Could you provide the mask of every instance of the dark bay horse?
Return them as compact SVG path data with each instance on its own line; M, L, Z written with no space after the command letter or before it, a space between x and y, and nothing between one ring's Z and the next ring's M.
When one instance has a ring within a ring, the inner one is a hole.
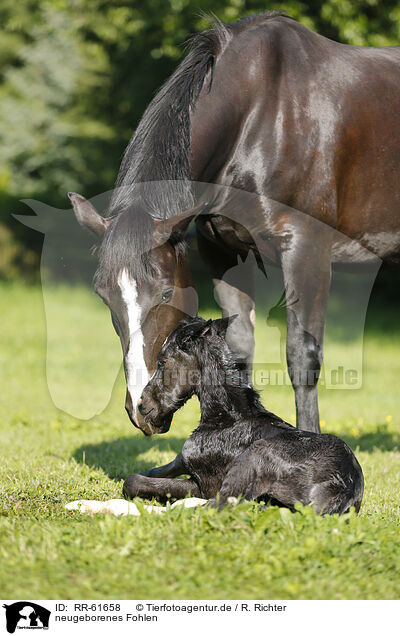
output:
M183 255L183 233L191 220L195 218L199 250L209 267L224 315L239 313L237 325L228 335L229 346L249 362L253 349L253 297L222 281L223 273L251 251L281 265L287 296L297 300L287 312L287 363L295 393L298 428L319 431L317 384L323 356L323 340L332 264L366 262L375 258L396 261L400 254L400 47L367 48L342 45L319 35L278 12L268 12L225 25L220 23L193 38L190 52L149 105L125 153L107 217L102 217L81 195L70 195L79 222L94 231L102 241L95 287L109 307L122 343L127 383L126 407L132 422L149 434L135 404L155 365L163 341L185 313L193 313L192 295L183 293L191 287L190 276ZM225 205L204 211L196 207L193 182L220 184L252 193L254 205L230 218ZM165 181L155 197L146 196L146 182Z

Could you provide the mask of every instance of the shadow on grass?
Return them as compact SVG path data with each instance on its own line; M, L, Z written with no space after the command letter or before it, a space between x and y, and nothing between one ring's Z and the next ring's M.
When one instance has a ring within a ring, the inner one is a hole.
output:
M84 463L89 466L100 469L111 478L118 481L125 478L130 474L134 472L141 472L150 469L157 465L155 461L150 462L145 459L140 458L140 456L150 450L162 451L171 451L178 455L187 437L172 437L164 438L160 436L153 438L144 438L137 436L132 437L123 437L110 441L106 441L95 444L86 444L77 448L73 456L78 463Z
M400 449L400 439L398 435L386 432L381 432L377 431L374 432L362 434L358 436L340 435L340 437L354 450L358 447L360 451L372 453L374 450L387 451L392 451Z
M142 472L162 463L145 459L140 456L151 450L158 452L169 451L178 455L187 437L172 437L164 438L160 436L153 438L142 438L138 436L123 437L110 441L106 441L96 444L85 444L76 449L73 456L78 463L84 463L91 467L100 469L112 479L118 481L125 478L133 472ZM363 452L372 453L376 450L383 451L392 451L400 449L400 439L398 435L384 431L377 431L356 436L346 435L339 435L353 450L358 449Z

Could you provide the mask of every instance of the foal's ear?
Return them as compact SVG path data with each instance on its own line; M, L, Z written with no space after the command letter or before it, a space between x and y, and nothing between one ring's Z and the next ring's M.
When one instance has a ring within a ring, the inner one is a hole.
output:
M190 342L194 339L200 337L209 331L211 327L212 321L210 318L205 324L199 323L186 325L179 333L177 337L177 344L183 348Z
M227 330L229 326L238 316L238 314L234 314L234 315L214 320L211 325L211 329L220 336L225 337Z
M212 323L213 323L212 319L209 319L206 323L201 329L198 334L199 337L201 337L211 332L212 327Z
M90 202L82 196L76 193L70 192L69 191L68 196L72 204L77 219L80 225L87 228L99 238L103 238L109 222L109 220L101 216Z
M215 333L223 337L225 337L227 330L229 326L238 315L239 314L234 314L234 315L214 320L208 320L198 335L203 336L209 333Z

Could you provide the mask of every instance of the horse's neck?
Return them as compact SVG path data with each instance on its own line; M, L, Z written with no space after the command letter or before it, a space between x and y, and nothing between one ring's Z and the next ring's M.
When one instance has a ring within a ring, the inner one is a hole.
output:
M201 375L201 380L195 392L199 399L201 411L201 423L219 422L228 423L234 423L246 416L253 415L262 410L257 393L247 381L247 373L240 369L237 364L224 365L217 353L208 351L208 355L205 361L200 365Z

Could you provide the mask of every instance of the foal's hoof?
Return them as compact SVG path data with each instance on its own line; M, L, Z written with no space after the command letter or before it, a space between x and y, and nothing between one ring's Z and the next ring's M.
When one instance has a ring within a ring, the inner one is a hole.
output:
M136 474L131 474L125 481L123 487L123 494L125 498L130 499L140 495L141 486L143 478L143 476Z

